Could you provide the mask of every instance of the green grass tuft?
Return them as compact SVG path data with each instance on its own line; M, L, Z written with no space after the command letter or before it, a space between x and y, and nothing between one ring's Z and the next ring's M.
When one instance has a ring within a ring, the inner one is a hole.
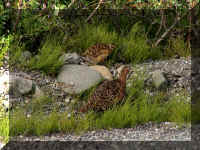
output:
M134 24L129 33L126 37L121 40L122 48L122 55L124 56L126 61L134 63L140 62L144 60L149 57L150 53L150 47L147 43L146 41L147 39L143 30L142 31L143 27L139 24L141 23L137 23L135 24Z
M30 69L36 69L44 71L45 73L52 74L56 74L59 70L59 69L62 65L63 62L61 61L59 61L59 56L61 56L62 52L62 47L60 43L55 39L47 38L47 39L42 46L42 47L39 52L39 54L32 58L29 63L28 66Z
M70 51L76 52L81 54L82 53L89 47L97 43L104 43L108 44L112 43L116 43L118 37L116 32L109 32L106 24L102 24L98 26L88 24L84 24L86 25L81 26L78 33L71 37L67 43L66 46L70 48L72 50Z
M174 55L178 55L182 57L186 57L191 56L191 50L184 41L184 39L180 36L179 36L175 38L170 38L168 41L167 48L166 46L165 52L165 56L170 58L171 57L176 56Z
M4 112L4 110L0 104L0 141L6 143L9 141L9 114Z

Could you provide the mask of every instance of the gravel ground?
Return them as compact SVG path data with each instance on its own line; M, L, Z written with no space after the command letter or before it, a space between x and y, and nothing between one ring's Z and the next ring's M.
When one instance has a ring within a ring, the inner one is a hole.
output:
M55 134L50 136L38 137L30 136L32 137L25 137L21 136L13 138L13 140L22 141L190 141L191 139L191 126L189 125L183 125L183 127L178 126L174 123L169 122L165 122L158 124L149 122L143 125L139 125L134 128L121 129L103 130L91 131L80 135L68 134Z
M136 126L135 128L123 129L102 130L96 131L91 131L84 134L80 136L71 135L67 134L68 135L55 134L50 136L40 137L23 137L21 136L13 138L12 141L7 144L2 150L12 150L16 149L25 150L29 149L40 150L50 149L53 150L61 149L74 150L131 150L137 149L138 150L150 149L157 150L165 149L173 150L171 149L178 150L199 150L199 145L198 141L200 140L200 125L193 126L191 131L191 125L185 125L181 128L178 128L175 123L164 122L159 124L149 122L143 125Z

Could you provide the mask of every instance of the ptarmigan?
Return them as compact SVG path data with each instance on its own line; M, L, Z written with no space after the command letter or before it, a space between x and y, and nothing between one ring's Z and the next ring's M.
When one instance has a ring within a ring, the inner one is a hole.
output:
M84 58L85 56L87 60L88 59L89 62L93 65L95 65L99 63L104 61L111 53L115 47L113 44L108 44L98 43L88 48L83 54Z
M100 111L104 111L110 108L114 105L118 103L123 100L124 96L125 96L126 82L127 75L129 71L129 67L125 66L124 67L122 70L119 78L115 80L105 80L99 85L91 96L89 97L88 102L85 106L81 107L80 112L84 112L83 113L90 111L88 110Z

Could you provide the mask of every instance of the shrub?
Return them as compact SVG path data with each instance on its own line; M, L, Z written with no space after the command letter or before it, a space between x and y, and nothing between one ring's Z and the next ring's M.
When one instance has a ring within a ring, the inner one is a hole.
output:
M116 43L118 37L116 32L109 32L106 24L102 24L97 26L91 24L86 24L82 26L81 26L78 33L71 38L69 40L67 44L65 45L69 48L66 49L70 48L70 50L76 52L80 53L84 52L87 48L97 43L106 43L104 44Z
M6 114L4 111L3 107L0 105L0 141L3 140L3 142L8 142L9 138L9 114Z
M166 48L164 53L166 57L173 57L174 55L178 55L182 57L186 57L191 55L191 51L190 49L184 41L184 39L180 36L175 37L177 38L171 38L168 40L168 44Z
M122 46L121 52L123 57L124 57L126 62L128 62L137 63L142 61L146 59L150 56L150 47L147 43L146 41L146 37L144 31L142 27L139 23L139 22L134 25L133 26L131 30L128 35L124 38L122 39L121 37L120 39Z
M0 67L2 64L2 60L4 56L8 50L10 46L10 42L12 41L13 37L12 35L7 35L9 36L4 36L0 37Z
M41 70L46 73L51 74L56 74L59 70L62 64L62 63L61 59L59 62L59 58L61 55L63 50L60 42L56 40L56 38L47 37L47 38L42 45L41 49L39 50L39 54L32 58L29 63L28 66L30 69L36 69Z

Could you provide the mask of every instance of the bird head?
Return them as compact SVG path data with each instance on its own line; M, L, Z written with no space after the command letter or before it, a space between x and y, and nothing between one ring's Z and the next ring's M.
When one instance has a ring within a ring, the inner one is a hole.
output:
M128 74L131 68L129 67L131 66L126 65L122 65L117 69L118 79L122 74L127 75Z

